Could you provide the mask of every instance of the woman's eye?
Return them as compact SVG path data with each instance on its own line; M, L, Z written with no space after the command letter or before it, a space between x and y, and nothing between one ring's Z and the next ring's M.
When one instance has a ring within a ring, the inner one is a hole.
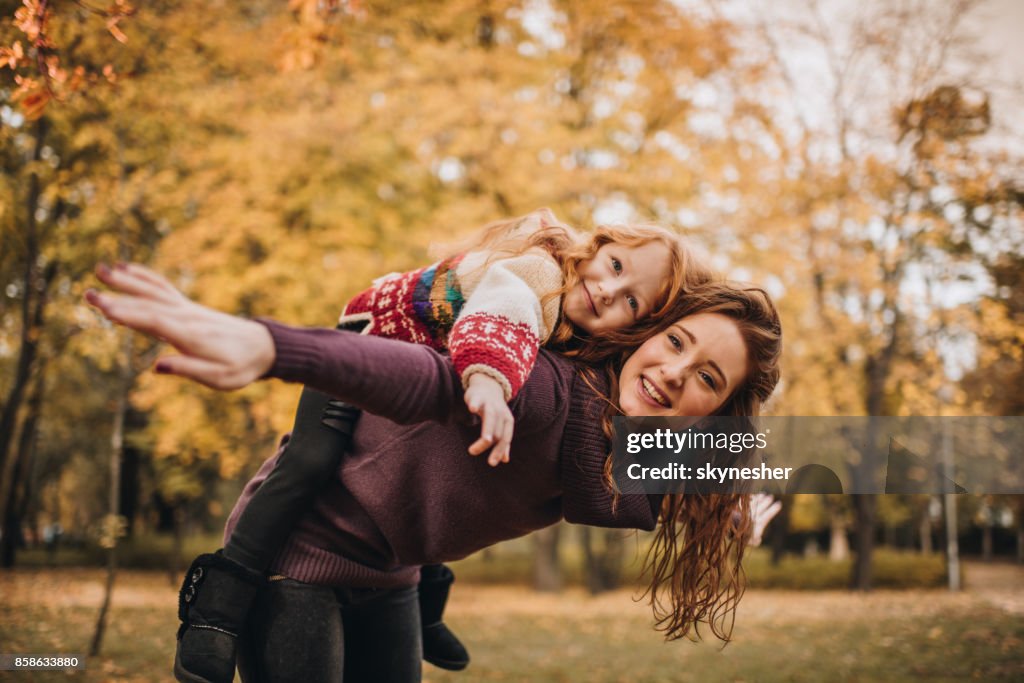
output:
M705 383L712 389L716 389L716 384L713 377L709 373L705 372L701 372L700 374Z
M612 266L616 273L622 273L622 265L620 261L612 256L611 260Z
M680 340L677 336L673 334L668 334L668 338L670 342L676 349L682 349L682 344Z
M635 312L638 310L639 306L637 299L631 295L627 295L627 301L631 309Z

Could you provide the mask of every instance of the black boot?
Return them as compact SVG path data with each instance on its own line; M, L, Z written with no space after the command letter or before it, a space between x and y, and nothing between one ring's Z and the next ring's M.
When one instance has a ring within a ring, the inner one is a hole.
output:
M232 683L234 676L237 639L257 592L265 582L264 576L228 559L219 551L215 554L202 554L194 560L185 577L179 596L179 618L182 622L177 635L177 647L174 666L176 680L188 683Z
M469 656L465 647L443 622L442 617L454 575L450 568L445 565L429 565L422 568L418 594L421 617L423 645L423 656L426 661L440 668L455 671L463 670L469 664Z

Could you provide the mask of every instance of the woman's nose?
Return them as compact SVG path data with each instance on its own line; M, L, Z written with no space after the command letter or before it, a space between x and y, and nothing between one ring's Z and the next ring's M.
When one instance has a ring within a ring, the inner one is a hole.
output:
M667 384L673 386L681 386L692 373L692 364L689 358L682 356L672 360L662 363L660 367L660 371L663 381Z

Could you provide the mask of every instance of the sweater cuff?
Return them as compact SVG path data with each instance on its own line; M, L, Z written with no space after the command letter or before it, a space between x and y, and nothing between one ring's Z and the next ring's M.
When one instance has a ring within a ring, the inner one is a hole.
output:
M465 368L461 373L461 382L464 391L468 390L471 378L475 374L482 374L492 379L499 384L502 388L504 400L507 404L514 397L513 388L507 377L498 370L484 363L474 363ZM521 387L515 387L516 392Z
M497 381L503 386L506 402L514 398L524 385L535 364L540 341L530 326L524 323L515 323L504 317L487 314L477 313L467 315L457 321L448 340L450 354L456 370L462 379L464 388L468 386L469 377L475 372L483 372Z
M302 329L288 326L270 319L258 318L254 320L265 326L271 335L275 348L275 361L263 378L275 378L291 382L304 382L305 378L319 366L320 350L317 338L302 333Z

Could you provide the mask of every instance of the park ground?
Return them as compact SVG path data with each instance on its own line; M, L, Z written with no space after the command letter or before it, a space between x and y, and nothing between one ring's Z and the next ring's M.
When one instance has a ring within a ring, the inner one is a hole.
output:
M469 670L456 675L425 666L426 682L525 681L649 682L660 681L725 681L1024 680L1024 568L1012 564L970 564L965 569L966 590L956 594L940 589L869 592L749 590L738 610L733 642L723 649L719 643L663 642L652 629L649 607L633 601L632 591L617 591L593 597L576 588L554 595L535 593L524 587L456 584L449 607L448 622L465 640L474 658ZM83 653L87 648L103 593L104 572L96 568L17 569L0 575L0 653ZM111 622L101 656L88 659L85 672L6 673L0 679L23 681L170 681L176 623L176 590L164 572L123 571L118 577Z

